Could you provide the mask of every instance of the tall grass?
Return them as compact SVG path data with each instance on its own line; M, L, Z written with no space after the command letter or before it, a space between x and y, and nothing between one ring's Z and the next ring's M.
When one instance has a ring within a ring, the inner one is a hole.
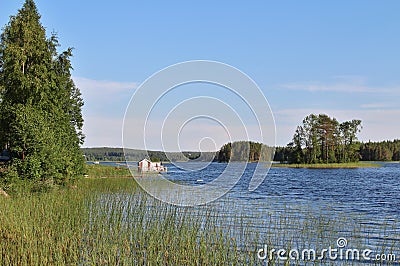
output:
M0 198L0 265L61 265L65 264L98 265L201 265L234 264L239 262L239 253L232 240L225 236L220 228L207 219L207 211L199 210L195 215L189 208L178 208L158 202L140 191L133 181L128 179L85 179L80 182L76 189L67 189L22 197ZM201 218L193 219L194 215Z
M99 178L104 177L102 178L117 177L131 177L131 173L127 167L116 166L94 165L86 165L86 171L87 177L94 178Z
M84 228L86 220L85 214L87 211L84 200L85 194L65 190L55 192L39 194L32 194L18 197L4 198L0 198L0 264L5 265L45 265L70 264L78 261L81 256L82 230Z

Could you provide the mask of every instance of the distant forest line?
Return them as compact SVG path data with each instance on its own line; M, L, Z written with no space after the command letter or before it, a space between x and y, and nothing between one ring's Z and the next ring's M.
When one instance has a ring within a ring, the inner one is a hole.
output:
M155 151L149 150L149 151L137 149L125 149L126 154L124 154L124 149L122 148L97 147L95 148L82 148L82 151L85 156L87 161L139 161L145 158L149 158L153 161L181 161L196 160L209 161L210 158L214 159L215 155L215 152L210 152L202 153L193 151L175 152L171 152Z
M138 161L144 158L149 158L155 161L186 161L190 160L207 161L211 159L216 162L221 161L227 161L228 158L224 159L220 156L227 156L226 152L221 154L220 151L203 153L201 158L201 153L197 151L171 152L138 150L134 149L126 149L129 161ZM400 161L400 138L392 141L368 142L357 142L354 144L359 160L364 161ZM125 161L126 159L122 148L100 147L102 148L82 148L82 149L87 161ZM275 148L274 161L287 162L290 155L291 157L292 149L289 147L281 147L279 146Z
M275 147L275 154L274 148L261 143L249 141L237 141L232 143L228 143L222 146L219 151L202 153L197 151L171 152L155 151L150 151L127 149L125 155L122 148L82 148L87 160L92 161L138 161L144 158L148 158L154 161L187 161L191 160L227 162L232 161L276 161L294 164L349 163L361 161L400 161L400 140L396 139L392 141L370 142L363 143L358 141L357 134L362 130L362 121L357 119L340 122L335 118L324 114L310 114L303 119L301 124L296 129L291 142L285 147Z
M400 139L389 141L371 142L358 142L354 143L355 154L357 157L355 161L400 161ZM274 161L285 162L290 161L289 159L293 152L293 149L289 147L277 147L275 151Z

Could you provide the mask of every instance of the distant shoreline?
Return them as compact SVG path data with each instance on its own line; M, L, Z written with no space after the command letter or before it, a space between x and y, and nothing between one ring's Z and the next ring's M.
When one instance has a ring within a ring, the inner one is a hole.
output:
M382 163L400 163L400 162L396 161L359 161L361 162L341 163L329 163L307 164L290 164L286 163L274 162L271 165L272 168L294 168L323 169L345 169L368 168L377 168L382 167ZM123 166L127 163L138 163L135 161L130 161L126 162L122 161L98 161L100 165L113 164L118 164L119 166ZM87 165L92 165L95 163L92 161L86 161ZM174 162L164 162L163 160L162 164L170 164ZM181 163L185 161L175 161ZM256 162L247 162L250 163L258 163Z
M272 167L277 168L298 168L319 169L346 169L367 168L377 168L381 167L383 162L369 162L361 161L363 162L345 163L329 163L307 164L294 164L278 163L274 163L270 166Z

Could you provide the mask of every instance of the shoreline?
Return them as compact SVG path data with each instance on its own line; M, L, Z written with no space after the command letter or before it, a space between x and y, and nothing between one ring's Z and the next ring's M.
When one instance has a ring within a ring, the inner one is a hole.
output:
M382 162L357 162L353 163L329 163L307 164L295 164L275 163L271 164L271 168L295 168L322 169L347 169L368 168L377 168L382 167Z

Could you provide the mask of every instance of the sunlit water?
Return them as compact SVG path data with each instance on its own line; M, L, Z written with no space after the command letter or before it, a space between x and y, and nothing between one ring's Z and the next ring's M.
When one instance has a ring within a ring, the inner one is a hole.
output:
M367 248L381 252L394 253L400 258L400 163L384 163L382 167L376 168L341 169L309 169L271 168L263 183L253 192L248 191L248 185L253 173L256 164L248 164L245 172L242 178L231 191L219 199L204 206L196 207L211 209L211 214L217 218L221 227L233 238L237 239L239 246L245 249L256 249L264 244L273 245L275 249L285 248L289 245L296 248L327 248L336 245L336 241L340 236L347 239L349 248ZM169 172L163 175L170 180L181 184L194 185L204 184L213 180L219 176L225 168L226 164L212 163L206 168L199 171L184 171L171 164L167 165Z
M262 235L270 224L266 223L271 215L282 217L281 212L285 212L287 217L292 217L297 224L286 224L285 232L292 230L295 236L302 228L297 228L312 217L324 220L337 228L325 228L329 230L338 230L337 234L331 237L346 235L365 238L363 242L371 245L383 242L395 241L398 248L400 244L399 232L400 208L400 163L385 163L379 168L337 169L311 169L271 168L263 183L253 192L248 191L248 184L256 164L249 164L243 177L229 193L217 201L209 204L217 209L220 215L224 214L228 217L239 214L253 218L248 220L253 231ZM199 179L207 182L218 176L224 168L224 164L213 163L207 168L198 172L184 172L171 165L169 167L170 171L166 177L173 181L196 185ZM342 225L333 223L342 221L347 223ZM286 221L280 221L281 225Z

